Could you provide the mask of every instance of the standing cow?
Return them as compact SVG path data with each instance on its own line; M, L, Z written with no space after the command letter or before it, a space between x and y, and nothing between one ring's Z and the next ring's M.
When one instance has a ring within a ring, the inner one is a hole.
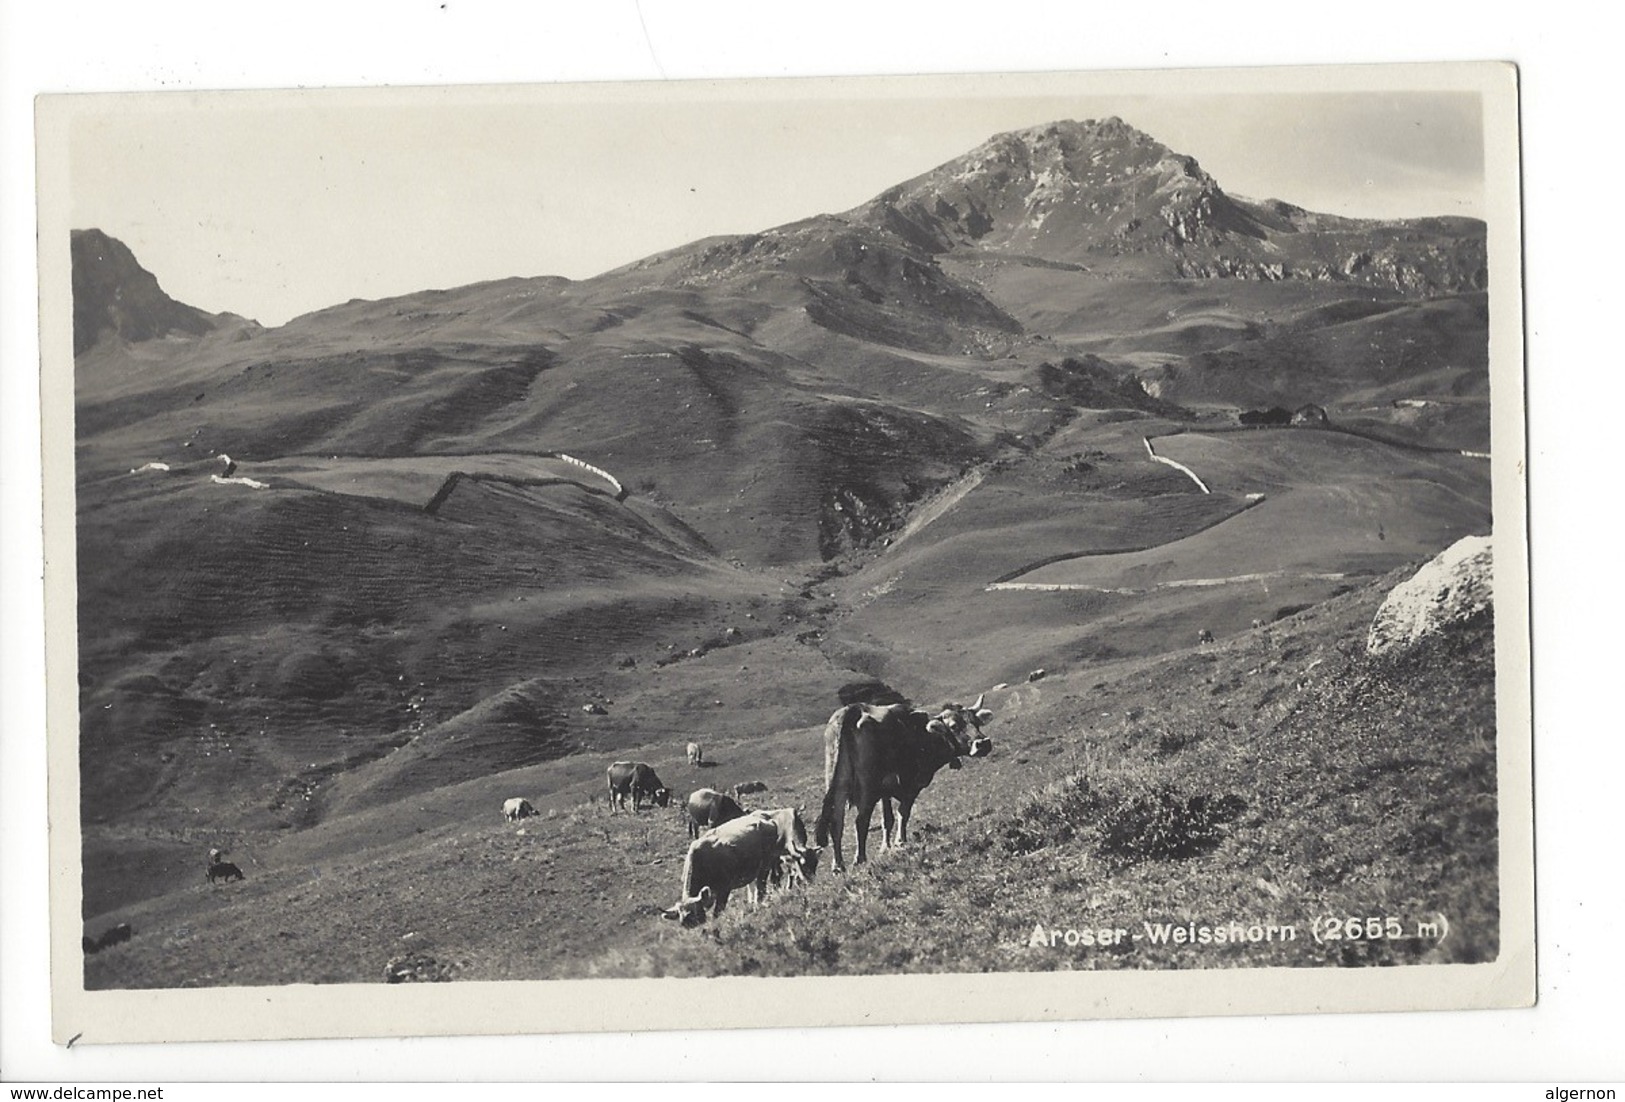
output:
M686 801L689 835L692 840L707 831L746 814L743 808L733 797L709 788L701 788L692 793Z
M503 804L503 813L506 821L512 822L539 814L525 798L508 798Z
M687 745L686 750L688 761L691 767L699 767L703 765L703 747L697 742L690 741Z
M838 709L831 717L825 729L826 791L815 827L819 846L833 839L835 868L843 870L842 837L846 807L856 807L857 863L866 861L866 840L875 804L882 804L885 846L906 843L908 819L916 799L944 765L957 769L961 758L990 755L993 741L980 735L981 726L993 717L980 696L970 708L949 703L936 716L901 705L878 707L858 703ZM896 832L894 837L893 799L897 802Z
M620 761L609 765L607 773L610 808L625 810L627 797L631 796L633 812L640 810L644 798L663 808L669 806L670 791L662 784L652 768L645 763Z

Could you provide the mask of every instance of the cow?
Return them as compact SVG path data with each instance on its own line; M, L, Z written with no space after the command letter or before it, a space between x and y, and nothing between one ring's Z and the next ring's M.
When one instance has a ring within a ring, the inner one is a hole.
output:
M239 867L234 862L220 861L211 864L206 873L207 880L212 884L219 880L228 882L232 880L242 881L245 877Z
M691 793L686 802L690 838L696 838L705 831L742 816L746 813L737 800L728 795L709 788L702 788Z
M737 799L744 795L762 792L767 790L768 786L764 781L749 781L747 782L737 783L729 789L728 794Z
M703 748L698 742L689 742L686 748L687 758L690 765L694 767L699 767L703 765Z
M969 708L950 703L934 716L899 704L880 707L855 703L835 711L825 728L826 789L815 829L819 847L833 840L835 870L844 870L842 839L846 807L856 807L857 863L866 861L866 839L875 804L882 804L885 846L906 843L908 818L919 795L944 765L958 769L963 757L981 757L992 753L993 741L980 735L981 726L992 719L994 713L982 707L984 693ZM893 834L893 799L898 803L895 840Z
M608 767L607 776L611 812L618 808L625 810L626 800L630 794L634 812L640 810L645 797L662 808L669 806L670 792L660 781L652 768L645 763L617 761Z
M1256 630L1264 626L1264 621L1258 618L1254 618L1251 622L1251 627Z
M821 852L821 847L809 847L807 843L807 830L799 808L784 808L771 811L759 811L751 813L768 817L780 832L780 859L769 875L775 888L785 879L792 885L799 882L809 882L814 878Z
M680 922L683 926L695 926L705 921L707 909L719 916L725 908L731 892L748 886L753 902L759 902L766 890L767 881L774 868L779 866L783 851L780 829L772 817L762 814L750 814L731 820L706 833L691 843L685 859L679 902L663 912L663 917Z
M516 797L507 799L503 806L503 813L506 821L512 822L539 814L532 805L526 799Z
M1199 631L1198 636L1198 641L1199 645L1207 645L1214 643L1214 637L1212 633L1209 629L1204 628Z

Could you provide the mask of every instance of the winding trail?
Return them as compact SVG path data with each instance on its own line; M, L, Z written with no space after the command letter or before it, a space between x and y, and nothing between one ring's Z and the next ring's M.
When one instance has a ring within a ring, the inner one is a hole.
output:
M986 591L1007 590L1021 590L1039 592L1083 591L1108 594L1136 596L1167 589L1211 587L1233 584L1259 582L1282 578L1338 581L1354 576L1343 572L1303 573L1285 570L1272 571L1215 578L1179 579L1157 583L1145 588L1100 586L1078 583L1030 583L1009 581L992 583L985 587Z
M1204 494L1211 494L1209 487L1188 467L1174 460L1157 455L1149 437L1144 437L1143 439L1147 452L1153 461L1167 465L1181 472L1189 477Z

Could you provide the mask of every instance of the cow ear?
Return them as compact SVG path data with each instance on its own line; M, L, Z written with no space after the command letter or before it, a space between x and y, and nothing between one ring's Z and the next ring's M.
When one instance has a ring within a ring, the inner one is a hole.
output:
M662 918L669 920L680 920L680 907L673 907L662 911Z
M945 736L950 733L948 728L944 722L939 718L932 718L926 725L926 729L931 732L938 735Z
M994 717L994 713L988 709L983 708L976 710L975 715L978 723L986 723L991 721Z

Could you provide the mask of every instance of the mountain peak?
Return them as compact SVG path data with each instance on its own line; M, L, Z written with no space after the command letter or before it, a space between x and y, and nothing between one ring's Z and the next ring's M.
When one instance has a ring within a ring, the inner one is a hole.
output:
M109 332L126 341L144 341L175 332L200 335L214 329L215 321L206 312L176 301L162 291L156 278L139 264L128 246L97 228L71 230L74 343L75 356L92 347Z
M962 156L887 191L853 215L880 224L933 253L965 245L1076 263L1098 252L1169 252L1194 244L1214 244L1232 233L1257 238L1262 232L1192 157L1172 150L1116 116L1098 120L1066 120L999 134Z

